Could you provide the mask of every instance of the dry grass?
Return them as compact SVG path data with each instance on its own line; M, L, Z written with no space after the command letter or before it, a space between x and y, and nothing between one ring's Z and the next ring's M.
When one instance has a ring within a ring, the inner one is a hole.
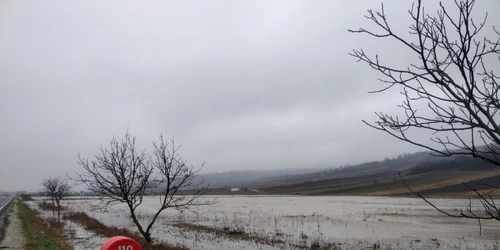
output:
M63 218L83 225L86 229L91 231L99 235L106 237L113 237L119 235L128 237L133 239L140 243L143 247L146 243L142 236L137 233L134 233L128 230L115 227L108 226L82 212L68 212L63 214ZM158 243L152 245L152 249L157 250L188 250L185 246L173 246L166 243Z
M220 228L190 223L183 222L172 224L176 227L193 231L211 234L221 237L236 241L242 241L253 242L259 244L278 247L281 249L310 250L336 250L343 249L341 243L329 242L324 241L319 238L313 238L308 242L311 237L302 232L301 236L302 242L299 244L292 242L285 241L281 239L263 236L251 233L245 232L242 227L226 227ZM275 236L283 236L283 234L277 235Z
M322 242L318 240L314 240L310 246L305 248L306 249L311 250L338 250L342 249L341 246L341 245L334 243L322 243ZM300 246L296 246L296 249L304 249Z
M19 196L23 201L34 201L34 200L31 196L26 194L23 194Z
M192 223L188 223L182 222L184 223L177 223L173 224L173 226L184 229L200 232L214 234L220 237L223 237L234 240L247 241L274 246L277 245L283 245L285 242L279 239L269 238L271 237L265 237L250 233L244 231L244 229L239 227L232 228L228 227L220 228L201 225Z
M38 205L40 209L48 211L57 211L57 206L51 203L52 202L41 201L43 202L39 202ZM63 206L61 206L61 211L63 211L67 210L67 208Z
M20 200L17 204L19 211L19 217L21 220L24 235L27 242L26 249L35 249L58 250L67 250L74 249L66 241L63 237L61 224L51 222L47 222L40 218L35 211L30 208Z
M287 218L298 219L301 218L307 218L307 216L305 215L286 215L282 217Z

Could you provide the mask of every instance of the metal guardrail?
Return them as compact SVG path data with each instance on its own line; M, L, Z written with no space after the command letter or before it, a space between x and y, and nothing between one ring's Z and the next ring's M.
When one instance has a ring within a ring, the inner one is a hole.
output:
M11 197L10 200L0 207L0 215L4 214L3 213L8 207L12 201L14 197Z

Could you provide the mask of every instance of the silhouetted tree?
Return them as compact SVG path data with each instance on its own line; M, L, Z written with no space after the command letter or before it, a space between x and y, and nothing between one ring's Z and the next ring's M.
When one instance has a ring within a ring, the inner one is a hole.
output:
M70 186L67 179L62 177L49 177L42 182L42 188L41 192L50 198L52 203L57 209L58 220L60 220L60 214L61 208L60 201L65 197L69 195Z
M78 163L84 168L84 173L78 175L78 181L85 184L90 191L100 196L99 209L105 209L113 203L126 203L131 218L140 233L147 242L146 249L150 248L152 243L151 230L159 215L165 210L170 208L182 211L187 210L203 205L211 204L211 202L199 200L201 194L200 183L194 183L193 179L196 174L203 166L196 168L187 164L178 154L180 146L176 146L174 140L166 141L161 134L158 141L153 142L153 156L147 155L145 150L136 150L136 138L127 132L121 141L112 138L108 149L101 148L100 153L91 160L78 156ZM145 195L153 193L160 196L159 207L150 219L148 223L143 225L139 221L136 214L137 209L142 203ZM181 191L190 192L187 194L179 195Z
M429 150L438 156L469 155L499 166L500 162L499 151L500 139L499 108L498 91L500 87L500 76L493 71L498 68L500 60L500 34L497 29L486 26L488 14L476 22L472 17L476 0L454 0L454 8L447 8L441 2L435 15L426 12L421 0L417 0L408 12L412 20L408 38L393 29L385 12L383 4L380 11L369 10L366 18L374 23L380 31L370 31L363 28L349 31L355 33L362 33L375 38L395 40L404 46L409 52L413 53L412 63L388 65L378 55L370 56L363 50L354 50L350 55L367 64L382 75L381 81L388 85L372 93L383 92L395 87L400 87L404 100L399 106L405 115L392 115L377 111L378 120L373 123L362 121L371 127L389 134L398 139ZM452 214L438 208L417 193L422 198L441 212L454 217L500 220L500 211L489 195L483 194L474 189L484 208L483 213L476 213L470 206L459 214ZM411 136L408 131L426 131L432 133L431 142L427 143ZM493 35L489 38L484 36L484 30L491 30ZM420 107L418 103L425 103L426 107ZM490 11L499 11L497 8Z

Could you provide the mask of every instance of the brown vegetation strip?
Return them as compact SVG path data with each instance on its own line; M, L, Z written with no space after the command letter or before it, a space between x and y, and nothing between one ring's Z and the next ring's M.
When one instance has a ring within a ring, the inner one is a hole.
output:
M234 240L240 240L249 241L261 244L271 245L272 246L284 244L285 242L279 239L275 239L270 237L265 237L245 232L242 228L225 228L221 229L219 228L202 225L192 223L188 223L182 222L184 223L177 223L173 224L173 226L184 229L206 233L215 234L215 235L225 237Z
M31 196L26 194L23 194L19 196L23 201L34 201L34 200Z
M51 221L45 221L37 215L37 212L22 202L20 200L18 203L19 215L27 243L26 249L59 249L68 250L73 249L70 244L68 244L62 235L62 228L59 223Z
M40 209L48 211L57 211L57 206L52 203L44 201L40 202L39 201L38 205ZM61 211L63 211L67 210L67 208L63 206L61 206Z
M233 228L225 227L221 229L219 228L202 225L191 223L184 223L177 223L173 224L173 226L184 229L206 233L213 234L220 237L224 237L232 240L241 241L246 241L273 246L278 246L282 249L286 244L288 249L313 250L338 250L342 244L336 243L321 242L318 240L312 240L309 246L305 241L303 244L296 244L289 242L288 243L282 240L270 237L266 237L253 234L245 232L242 228ZM301 236L304 240L310 237L304 234ZM277 233L277 235L280 234L282 235L282 233Z
M135 240L144 246L146 242L145 241L142 236L137 233L134 233L128 230L116 227L108 226L82 212L68 212L63 215L64 219L70 220L83 225L86 229L91 231L99 235L106 237L112 237L120 235L125 236L131 238ZM188 248L181 246L174 246L164 243L158 243L152 245L152 249L157 250L188 250Z

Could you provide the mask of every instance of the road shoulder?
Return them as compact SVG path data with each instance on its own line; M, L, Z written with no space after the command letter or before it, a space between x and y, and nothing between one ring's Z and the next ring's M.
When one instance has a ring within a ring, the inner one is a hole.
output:
M6 214L8 222L5 231L5 235L3 240L0 244L0 248L12 249L16 249L20 250L24 249L24 240L22 230L22 225L19 216L18 206L17 205L18 199L14 199L10 205L10 208L6 212L9 214Z

